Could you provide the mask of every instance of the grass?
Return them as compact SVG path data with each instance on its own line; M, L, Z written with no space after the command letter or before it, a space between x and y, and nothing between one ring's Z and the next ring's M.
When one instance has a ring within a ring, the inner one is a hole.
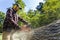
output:
M0 32L0 40L2 40L2 34Z

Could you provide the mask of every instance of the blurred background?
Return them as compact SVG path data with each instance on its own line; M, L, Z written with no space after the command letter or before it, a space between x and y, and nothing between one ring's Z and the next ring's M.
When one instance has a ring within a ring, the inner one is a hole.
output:
M2 35L2 29L3 31L2 27L3 29L3 24L6 13L7 9L8 8L12 7L13 4L17 2L22 8L22 10L20 10L17 12L19 16L20 16L24 19L30 23L31 23L32 28L35 28L40 27L46 25L47 25L55 20L60 19L60 0L0 0L0 40ZM19 21L18 23L20 27L21 25L22 27L23 23Z

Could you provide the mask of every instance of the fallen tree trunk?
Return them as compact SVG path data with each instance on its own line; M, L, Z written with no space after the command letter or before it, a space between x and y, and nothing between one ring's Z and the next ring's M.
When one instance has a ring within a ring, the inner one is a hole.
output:
M45 26L38 28L28 31L21 31L19 30L14 32L12 31L9 35L11 36L7 39L11 40L60 40L60 20L58 20L54 22L46 26ZM9 38L10 38L11 39L9 39Z

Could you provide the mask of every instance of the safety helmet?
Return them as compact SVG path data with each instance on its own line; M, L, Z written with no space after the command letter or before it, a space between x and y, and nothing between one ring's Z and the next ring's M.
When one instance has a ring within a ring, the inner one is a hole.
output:
M19 7L20 11L22 9L20 5L18 4L13 4L13 8Z

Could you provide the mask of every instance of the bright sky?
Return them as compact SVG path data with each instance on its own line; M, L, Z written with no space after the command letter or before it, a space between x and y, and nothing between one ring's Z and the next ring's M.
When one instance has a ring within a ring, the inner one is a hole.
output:
M26 5L25 10L28 11L30 9L31 9L35 10L37 5L39 5L39 2L43 2L43 0L23 0ZM26 10L26 9L27 9L28 10Z
M31 9L35 10L36 6L40 3L38 2L43 2L43 0L23 0L26 5L25 10L25 11L29 11L27 10ZM0 11L7 13L6 12L7 8L12 6L12 5L14 2L14 0L0 0Z

